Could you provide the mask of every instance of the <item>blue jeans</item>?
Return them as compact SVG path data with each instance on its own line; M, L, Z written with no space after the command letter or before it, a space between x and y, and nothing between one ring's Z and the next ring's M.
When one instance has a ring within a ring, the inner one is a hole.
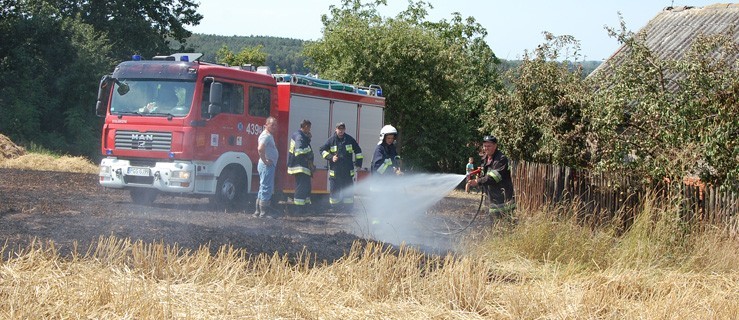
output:
M270 201L274 192L274 185L275 171L276 169L274 165L270 166L265 165L263 162L259 161L258 166L258 171L260 179L260 186L258 191L257 198L261 201Z

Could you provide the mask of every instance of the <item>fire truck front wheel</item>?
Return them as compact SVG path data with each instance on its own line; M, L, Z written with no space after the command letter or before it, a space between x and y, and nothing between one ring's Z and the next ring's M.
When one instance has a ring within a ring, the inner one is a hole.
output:
M244 172L235 168L231 168L223 171L217 180L217 184L216 193L212 199L215 200L215 205L232 206L239 202L243 197L246 184L246 177Z
M149 205L153 203L156 199L158 194L158 190L143 188L134 188L130 190L130 195L133 202L137 204L144 205Z

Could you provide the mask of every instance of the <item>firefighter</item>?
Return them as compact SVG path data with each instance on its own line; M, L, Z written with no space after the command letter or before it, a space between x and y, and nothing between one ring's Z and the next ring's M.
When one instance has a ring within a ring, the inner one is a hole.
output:
M373 175L384 175L392 173L399 175L403 175L400 166L400 156L398 155L395 143L398 133L395 127L391 125L385 125L380 132L380 139L374 153L372 161L372 166L371 168Z
M363 161L363 157L361 148L354 138L345 133L346 127L344 122L338 122L335 128L335 132L320 149L322 157L329 161L329 187L330 191L329 200L331 206L334 210L342 204L348 210L352 210L354 202L353 191L348 191L344 190L353 183L353 178L356 173L355 167L360 168Z
M516 207L512 179L508 159L497 147L497 138L491 135L483 137L483 146L484 156L482 160L482 171L477 179L470 179L468 182L471 187L481 186L486 195L488 200L490 217L493 222L502 218L512 219L514 211Z
M306 213L306 205L311 205L310 193L311 195L311 181L312 173L315 169L314 162L314 154L310 144L311 140L311 122L308 120L303 120L300 124L300 129L291 135L288 152L287 167L287 173L294 177L296 185L293 199L293 203L296 207L295 213Z

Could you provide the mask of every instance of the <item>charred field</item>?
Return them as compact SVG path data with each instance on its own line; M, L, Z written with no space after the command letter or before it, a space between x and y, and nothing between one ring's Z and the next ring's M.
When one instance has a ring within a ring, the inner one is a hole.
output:
M195 250L204 246L214 249L225 245L244 250L251 254L279 254L296 255L307 251L317 261L333 262L345 255L355 241L373 241L372 234L359 227L364 219L360 204L353 212L328 212L321 198L310 213L300 215L290 214L286 205L278 205L274 219L252 218L253 204L248 199L241 205L227 209L214 207L205 199L160 196L154 204L148 206L133 204L127 191L106 189L99 186L96 174L25 170L0 168L0 238L4 243L7 253L25 248L33 241L53 242L62 254L75 250L86 250L97 243L101 237L112 236L150 243L161 243L185 250ZM464 195L448 196L430 209L425 221L419 221L419 225L437 224L457 228L468 222L477 206L474 196ZM413 239L402 240L404 244L413 245L428 253L446 254L462 239L462 235L447 235L420 227ZM485 221L478 221L473 228L480 228ZM395 247L401 243L387 243Z

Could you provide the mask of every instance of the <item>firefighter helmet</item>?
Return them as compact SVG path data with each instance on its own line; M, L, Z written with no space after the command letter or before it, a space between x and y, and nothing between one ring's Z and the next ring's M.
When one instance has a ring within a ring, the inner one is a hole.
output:
M487 135L483 137L483 142L490 142L498 144L497 143L497 138L495 136L491 135Z
M396 139L398 134L396 128L391 125L386 125L381 129L380 134L380 141L381 143L384 142L384 139L386 135L391 134L396 136Z

